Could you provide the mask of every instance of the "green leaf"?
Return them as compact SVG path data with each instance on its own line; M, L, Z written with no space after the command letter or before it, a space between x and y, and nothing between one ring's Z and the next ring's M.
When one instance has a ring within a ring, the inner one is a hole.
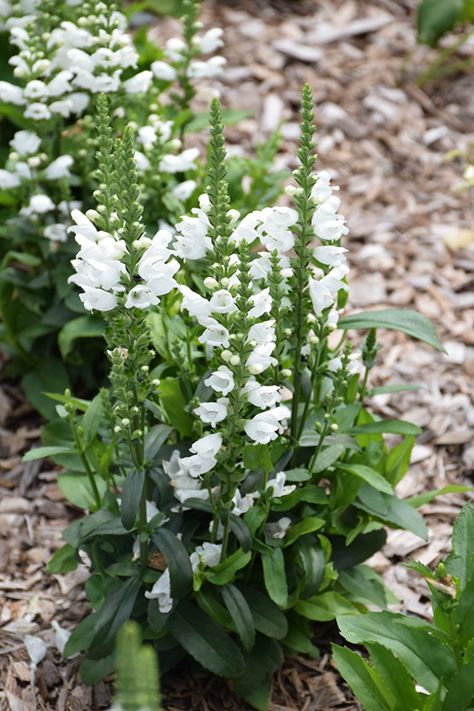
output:
M23 456L22 461L27 462L36 460L41 459L53 457L59 454L76 454L76 452L73 448L66 446L49 446L45 447L37 447L32 449Z
M349 569L358 564L366 560L383 547L386 541L386 534L384 530L376 530L369 533L357 536L353 542L347 545L345 537L336 537L331 538L333 549L333 559L336 570Z
M281 648L274 640L259 636L254 647L245 660L245 666L242 674L233 680L235 689L239 696L249 703L256 711L267 711L270 697L271 683L271 674L279 668L283 662L283 656Z
M136 598L141 587L141 581L137 578L128 578L125 582L121 582L108 597L98 612L94 613L95 620L94 629L95 633L94 638L89 648L88 657L98 660L111 653L114 645L116 635L125 621L129 619L135 604Z
M81 420L81 425L84 432L86 445L90 443L95 437L104 419L103 402L100 392L89 404L85 413Z
M302 589L301 596L305 598L313 596L319 589L323 581L326 567L326 557L323 549L319 542L317 543L311 538L303 538L299 539L295 548L300 562L304 572L304 575L301 581L302 585Z
M420 707L420 702L427 697L416 692L414 681L409 672L395 655L388 649L380 645L374 644L370 644L368 647L371 659L377 672L381 678L385 689L390 693L394 700L393 711L406 711L409 709L416 709Z
M250 551L252 544L252 536L250 531L247 525L244 520L234 514L230 514L229 519L229 527L238 540L244 552Z
M338 328L347 329L362 329L381 328L395 330L402 332L416 339L423 341L437 350L443 351L444 349L437 335L434 327L431 321L421 314L416 311L409 309L385 309L383 310L362 312L346 316L338 322ZM441 2L449 2L452 0L441 0Z
M244 552L242 549L239 549L225 560L206 572L206 578L212 583L216 585L225 585L232 581L237 571L245 567L250 562L251 556L251 551Z
M438 687L440 679L451 677L455 670L454 658L447 645L432 635L431 626L419 620L401 615L383 611L385 612L371 612L361 615L344 615L337 618L337 622L342 635L350 642L354 644L376 643L392 651L410 672L417 682L430 692L434 693Z
M100 319L89 316L80 316L66 323L60 331L58 335L58 345L63 359L66 359L70 353L76 340L84 338L100 338L104 336L105 326L104 322Z
M286 607L288 600L288 589L285 566L285 559L281 548L273 548L271 552L263 553L261 557L262 561L264 580L266 589L271 599L280 607Z
M388 480L394 486L400 481L408 470L412 451L416 439L412 436L406 436L400 443L393 447L392 447L387 456L385 468L385 474Z
M238 647L233 641L212 618L203 612L200 608L188 601L182 600L171 615L167 623L167 629L185 650L204 667L218 676L231 677L237 676L243 671L244 660Z
M406 421L394 419L389 419L358 425L350 429L350 434L355 435L380 434L384 433L402 435L416 435L420 434L422 430L414 424Z
M335 444L322 449L317 456L313 469L313 473L320 473L326 470L338 460L341 454L345 451L346 447L344 444Z
M255 627L251 611L244 596L236 586L232 585L227 585L222 588L222 596L227 609L231 616L240 639L244 648L247 652L251 650L255 642Z
M309 516L295 524L291 525L284 539L284 546L286 547L291 545L299 538L322 528L326 523L324 519L313 516Z
M459 602L455 610L455 616L457 635L457 640L463 647L467 647L469 643L474 640L474 616L473 612L474 608L474 557L472 555L470 569L471 567L470 575L459 598Z
M186 411L187 404L180 386L178 378L166 378L161 380L159 390L159 399L170 425L176 428L182 438L190 437L192 433L193 422L192 418Z
M260 591L243 585L238 585L242 593L243 593L250 608L256 629L260 632L268 637L279 640L284 638L288 631L288 623L285 615L281 612L277 606L267 595Z
M459 514L453 526L452 543L452 551L446 560L445 564L449 573L460 581L461 590L464 588L471 575L471 564L474 553L474 510L471 504L467 503L463 508Z
M393 698L384 688L382 680L374 668L357 653L343 647L333 644L332 649L333 658L337 668L341 675L352 689L357 698L363 706L365 711L394 711Z
M447 693L440 711L464 711L472 708L474 697L474 655L455 674L452 678L444 680L447 685Z
M60 361L50 358L42 363L22 377L21 384L23 389L29 402L48 420L56 418L56 411L54 403L45 393L50 392L63 393L69 387L68 376L64 367Z
M320 654L318 648L313 644L312 640L314 636L314 631L312 623L305 620L295 614L289 614L289 630L287 635L283 641L283 644L290 649L299 653L308 655L314 658L319 658Z
M76 472L68 471L58 476L58 486L65 498L80 509L90 509L95 502L95 497L88 476L81 472ZM107 489L107 485L105 481L99 477L95 477L95 482L100 496L103 497Z
M410 504L405 501L400 499L393 495L385 494L375 490L371 487L365 485L358 491L358 498L354 503L355 506L370 514L388 525L392 525L403 529L411 531L426 541L428 537L428 533L426 525L421 515Z
M448 494L461 493L465 493L474 490L474 487L461 485L452 484L444 487L426 492L422 494L411 497L406 500L411 506L418 508L432 501L439 496Z
M170 572L171 592L174 600L180 599L189 593L192 589L193 574L188 552L181 541L177 537L174 533L165 528L159 528L152 534L152 540L159 550L166 558Z
M145 479L145 473L143 469L139 471L133 471L129 473L124 483L121 495L121 519L124 527L129 530L134 527L139 507Z
M373 570L365 565L360 565L350 569L340 571L338 581L346 590L351 601L367 605L369 604L384 608L391 604L398 603L397 599L385 585L382 578Z
M262 470L269 473L273 468L273 463L271 457L269 445L251 444L244 446L243 453L243 459L244 465L247 469L256 471L257 470Z
M338 464L338 468L351 474L366 482L375 489L384 493L393 494L393 488L377 471L367 466L360 464L350 464Z
M336 615L341 615L352 614L357 611L356 606L340 594L334 591L327 591L307 599L298 601L294 607L294 611L306 618L315 621L330 621L336 619Z
M367 394L371 397L378 395L384 394L388 394L404 392L415 391L419 390L422 386L415 384L393 384L391 385L382 386L369 389Z
M86 658L82 659L79 667L81 678L85 684L91 686L98 683L111 674L115 669L115 655L112 653L100 659L90 659Z
M417 38L420 43L427 44L431 46L435 46L440 38L446 33L451 30L460 19L463 9L463 0L422 0L417 13Z
M159 452L161 448L166 441L173 430L169 425L157 424L152 427L149 432L147 432L145 439L145 448L144 455L146 461L152 461Z
M63 574L76 569L80 561L76 548L75 548L69 544L65 544L55 552L47 565L47 572L53 574Z

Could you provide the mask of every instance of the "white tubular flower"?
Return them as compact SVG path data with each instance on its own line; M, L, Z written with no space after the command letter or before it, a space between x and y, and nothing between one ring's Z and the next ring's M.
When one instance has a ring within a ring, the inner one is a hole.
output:
M286 517L283 517L276 522L269 523L265 525L264 529L265 533L268 537L273 539L280 540L284 538L292 522L290 518Z
M180 284L179 289L183 297L181 305L181 309L184 309L202 325L207 325L211 312L211 305L206 299L186 286Z
M269 342L257 345L253 351L249 356L246 364L249 371L252 375L257 375L262 373L271 366L277 365L277 359L271 355L275 348L275 342Z
M216 456L222 445L222 436L217 433L204 436L198 440L191 446L190 450L193 454L191 456L179 459L181 473L191 477L196 478L212 470L217 462Z
M246 494L243 497L241 493L238 488L232 500L234 507L232 511L233 514L239 516L244 514L251 509L255 501L255 499L259 498L260 494L259 492L254 492Z
M273 319L272 319L254 324L249 330L247 341L255 341L256 346L267 344L275 340L275 323Z
M190 560L193 572L195 572L200 568L217 566L220 560L222 549L222 545L208 542L204 542L202 546L197 546L194 552L190 556Z
M146 591L144 596L149 599L157 599L158 603L159 611L164 614L169 613L173 606L173 600L171 596L171 586L169 569L167 568L161 575L159 579L155 582L151 591L150 592Z
M222 37L224 31L220 28L211 28L200 37L194 37L193 41L196 48L203 54L209 54L214 52L224 44Z
M229 331L222 325L212 318L208 318L205 330L198 340L202 343L212 348L217 347L228 348L230 343L229 338Z
M43 233L46 238L53 242L67 242L67 226L61 223L55 223L49 225L45 227Z
M219 434L209 434L197 440L190 449L190 451L200 456L208 458L215 458L215 457L221 448L222 444L222 436Z
M252 404L261 409L272 408L281 401L281 394L277 385L260 385L254 378L248 380L243 389L243 391L247 396L248 401Z
M177 185L172 189L171 194L180 201L185 202L192 194L196 188L197 184L194 180L187 180L182 182Z
M20 186L21 182L20 178L17 174L4 169L0 169L0 189L11 189Z
M346 248L334 246L321 246L315 248L314 253L316 260L325 265L333 267L346 263L345 253L348 251Z
M225 314L229 314L235 312L237 308L235 304L235 301L231 293L225 289L220 289L213 294L210 300L211 309L212 313Z
M156 128L150 125L146 125L139 128L138 131L138 139L142 144L145 150L149 150L153 145L157 139L157 135Z
M250 318L258 318L265 314L270 312L272 304L272 300L268 288L266 288L254 294L251 298L253 305L248 314Z
M257 258L252 261L250 269L251 276L254 280L267 279L270 273L271 269L270 256L268 252L259 252ZM290 260L288 256L281 254L279 256L279 263L281 270L282 277L286 279L292 276L292 272Z
M196 148L190 148L177 155L169 154L164 156L160 162L159 167L159 171L167 173L172 173L185 172L189 170L195 170L196 166L195 162L199 155L199 150Z
M196 260L204 258L207 252L212 249L212 243L208 234L209 226L209 221L205 212L199 208L193 208L192 212L195 216L184 216L181 221L176 226L176 230L178 234L175 241L174 248L179 257L188 260Z
M339 291L348 289L347 285L341 280L346 276L349 271L347 267L343 265L336 266L325 276L319 280L311 278L309 280L309 290L314 310L317 315L321 314L325 309L335 304Z
M226 63L226 58L219 56L215 56L206 61L194 60L190 62L187 74L189 78L199 79L200 78L214 78L220 75L224 66Z
M325 171L321 171L316 176L317 180L311 191L311 198L320 205L331 197L334 191L338 191L339 187L335 186L331 186L331 178L329 172Z
M113 310L117 305L117 295L99 288L85 286L83 289L83 293L78 296L80 298L86 310L95 310L105 312Z
M13 138L10 142L10 146L21 156L26 156L36 154L40 148L41 140L37 134L31 131L22 130L16 132Z
M165 53L168 58L173 62L177 62L181 61L184 54L187 50L186 43L180 38L169 38L165 44Z
M275 207L271 208L264 208L261 212L261 219L262 223L258 229L259 236L262 243L269 251L276 250L280 253L288 251L293 248L295 240L294 236L290 229L298 221L298 214L296 210L286 207Z
M270 492L273 498L277 498L291 494L296 488L296 485L286 485L286 475L283 471L277 473L274 479L268 481L266 486L266 490Z
M28 118L36 121L47 120L51 118L51 113L48 107L45 103L38 102L30 103L24 113L25 118Z
M38 80L32 80L25 85L24 92L24 96L28 99L42 99L46 97L48 92L45 82Z
M66 155L57 158L47 167L45 171L45 175L48 180L54 180L59 179L66 178L70 176L70 172L69 168L73 165L73 160L72 156Z
M334 211L325 207L329 204L329 200L320 207L316 209L313 215L312 222L313 227L318 238L322 241L336 241L348 234L349 230L345 223L345 218Z
M202 403L192 411L201 419L201 421L206 424L210 424L212 428L214 428L227 417L227 407L229 402L227 398L220 398L215 402L210 402Z
M285 406L281 405L256 415L250 420L245 423L244 428L246 433L255 443L262 444L267 444L271 441L275 440L284 430L283 423L290 415L289 409Z
M0 100L3 102L21 106L25 104L26 100L24 96L23 91L20 87L9 82L4 81L0 81Z
M163 461L162 465L164 473L169 477L170 483L173 488L175 497L181 504L190 498L197 498L202 500L206 500L210 497L207 489L201 489L201 482L199 478L193 478L182 468L179 450L174 450L169 461Z
M236 228L232 233L230 239L238 245L243 241L251 244L258 238L257 226L261 221L261 211L254 211L244 217Z
M204 382L206 386L210 387L215 391L221 393L224 397L230 393L234 389L235 385L233 373L226 365L221 366L208 377Z
M171 82L177 79L177 75L176 70L170 65L163 61L156 61L151 64L151 70L153 74L158 80L166 82Z
M139 171L144 172L150 169L150 162L148 158L143 153L139 151L135 151L134 156L136 166Z
M158 304L159 303L159 299L150 288L142 284L138 284L129 291L125 304L125 308L132 308L145 309Z
M30 217L34 215L44 214L51 211L55 209L56 207L54 203L49 196L43 194L39 195L33 195L30 199L28 206L25 207L20 210L20 214L27 217Z
M144 70L124 82L123 85L124 89L127 94L131 94L146 93L149 91L152 81L153 77L153 73L148 70Z

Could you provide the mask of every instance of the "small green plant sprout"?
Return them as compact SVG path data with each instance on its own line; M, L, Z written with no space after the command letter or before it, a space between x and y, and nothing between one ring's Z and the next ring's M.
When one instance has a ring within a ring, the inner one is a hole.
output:
M350 643L365 646L369 659L345 647L333 645L334 660L341 674L351 687L366 711L465 711L473 708L474 701L474 510L471 504L465 504L454 525L452 540L452 553L433 571L416 561L408 565L425 577L431 593L433 613L433 623L410 616L388 612L372 612L362 615L340 615L337 619L341 634Z
M150 644L142 644L140 627L137 623L129 621L125 623L117 635L116 654L116 676L115 685L116 693L114 709L122 711L161 711L161 701L158 660L156 652Z

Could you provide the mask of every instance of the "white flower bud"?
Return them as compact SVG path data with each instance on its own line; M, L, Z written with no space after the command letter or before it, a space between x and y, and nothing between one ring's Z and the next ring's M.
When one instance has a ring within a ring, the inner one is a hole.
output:
M127 418L123 418L121 421L123 427L128 427L130 424L130 420Z
M99 217L99 213L95 210L94 209L90 209L86 211L86 217L93 222Z
M182 143L180 139L175 138L170 141L170 145L172 149L177 150L178 150L182 147Z
M284 334L288 337L292 335L292 329L288 328L287 327L284 331Z
M227 350L223 350L221 354L221 357L224 362L228 362L231 360L232 356L232 355L231 351Z
M292 372L290 369L282 369L281 374L283 377L288 378L291 376Z
M227 288L229 285L229 279L227 277L223 277L221 280L221 283L222 287Z
M314 314L310 313L307 317L307 322L311 324L314 324L317 320Z
M118 425L114 427L114 433L119 434L121 431L121 427Z
M330 429L334 432L335 432L339 429L337 423L332 423Z
M229 220L230 224L233 224L239 219L240 215L239 211L235 209L231 209L227 212L227 216Z
M310 344L315 345L317 345L319 342L319 338L315 335L311 335L309 339Z
M216 279L212 277L209 276L204 279L204 285L209 289L216 289L219 285Z
M241 360L239 356L237 355L233 355L230 360L230 364L234 366L236 366L240 364L241 362Z
M159 387L161 380L156 378L151 381L151 385L154 387Z
M253 375L257 375L263 372L263 366L259 363L253 363L255 364L251 364L248 368L249 372Z

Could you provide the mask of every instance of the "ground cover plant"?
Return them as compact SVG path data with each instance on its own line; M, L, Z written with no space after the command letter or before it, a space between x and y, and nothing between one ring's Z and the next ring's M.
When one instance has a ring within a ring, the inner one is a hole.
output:
M217 100L212 105L206 188L196 208L177 223L175 236L163 229L151 235L144 226L133 127L114 139L106 96L99 100L96 210L72 212L78 251L71 280L80 288L84 308L104 315L111 384L91 401L77 399L69 392L53 395L60 420L45 427L44 446L25 456L29 460L47 455L66 469L58 481L67 498L89 512L64 531L66 545L56 553L48 569L56 574L70 570L84 559L92 572L85 587L93 612L80 623L66 645L66 655L83 651L82 678L92 684L115 669L114 643L117 632L129 617L141 624L143 637L157 648L163 672L188 656L215 674L231 678L236 691L258 710L267 707L270 676L288 653L318 654L312 623L335 619L338 613L364 612L369 604L383 608L392 598L379 577L363 564L385 541L384 526L402 527L424 538L427 530L414 502L399 500L393 489L406 472L418 427L402 420L379 420L365 408L369 374L377 359L377 327L396 328L437 348L441 347L431 324L414 311L394 309L339 317L346 302L348 267L342 240L348 231L328 173L315 173L314 118L310 88L303 91L299 166L287 191L295 207L266 206L243 216L230 207L221 110ZM360 351L352 345L347 331L360 328L368 331ZM387 432L402 437L394 447L384 441Z
M9 358L7 367L11 375L23 375L23 387L34 406L47 418L55 413L41 392L66 387L70 382L94 392L104 375L100 367L90 368L91 361L100 361L104 323L98 314L86 316L74 287L68 282L75 245L69 230L71 209L91 209L97 184L93 172L96 144L95 117L99 92L109 96L113 132L120 135L126 124L133 121L137 132L136 155L145 220L153 229L175 223L181 214L195 205L202 176L202 164L198 149L187 144L198 119L191 107L197 84L208 82L220 72L225 61L222 56L210 56L222 46L222 31L216 27L202 33L198 18L199 2L190 0L183 3L182 37L171 38L162 50L148 40L145 27L130 36L127 18L115 2L84 3L44 0L29 7L18 2L2 9L12 55L4 66L12 72L0 81L0 109L6 141L0 173L1 249L0 311L2 315L0 345ZM279 174L267 175L276 145L273 139L268 147L260 149L248 186L254 199L278 189ZM243 197L239 178L247 169L247 162L242 159L234 164L233 200L238 207Z

